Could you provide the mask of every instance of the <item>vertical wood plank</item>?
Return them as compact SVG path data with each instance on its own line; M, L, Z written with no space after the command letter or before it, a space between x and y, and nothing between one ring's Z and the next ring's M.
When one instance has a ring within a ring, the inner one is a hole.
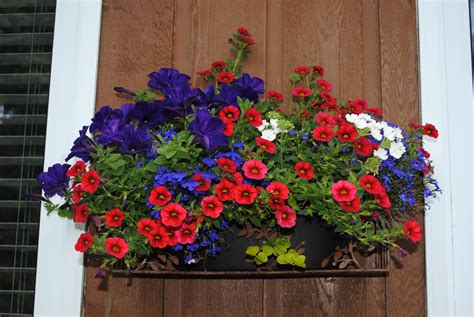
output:
M225 60L232 57L229 52L230 47L227 40L231 34L235 32L238 27L243 26L249 29L258 44L252 46L251 58L245 62L244 71L265 80L266 74L266 1L242 0L238 1L228 0L223 1L207 0L176 1L176 9L173 66L181 71L192 75L192 85L201 85L205 84L194 74L197 70L209 67L211 62L215 60ZM166 279L164 286L164 316L262 316L262 297L263 281L259 279L249 280L223 279Z
M400 124L406 124L411 120L419 120L420 115L419 94L418 61L417 23L416 14L416 0L404 0L402 1L380 1L381 45L382 77L381 75L383 108L387 119ZM425 299L426 289L424 248L424 240L416 246L408 243L401 246L408 250L410 255L403 259L393 254L392 259L390 274L387 280L387 312L389 316L421 316L426 314L426 303ZM423 217L420 213L418 220L423 225Z
M223 316L229 317L252 316L262 316L262 281L258 279L252 280L238 279L168 279L165 282L164 305L164 316L214 316L218 317Z
M268 14L268 21L277 21L279 16L283 25L283 38L280 50L276 48L272 49L272 54L283 54L283 80L282 87L289 99L291 87L287 78L295 65L323 65L326 71L325 78L333 83L334 87L333 93L335 97L346 99L365 98L373 108L381 105L379 12L378 0L343 1L307 0L304 1L284 1L283 13L275 9ZM385 278L323 278L272 280L264 280L264 316L285 316L295 314L306 316L385 316ZM267 80L278 82L278 72L266 70L271 75ZM272 34L272 30L268 29L266 34ZM275 22L270 27L278 28Z
M170 67L172 63L172 56L174 8L174 0L137 0L133 1L121 0L104 0L101 34L97 94L97 110L106 103L112 106L118 106L126 101L116 96L113 90L113 86L124 86L135 90L144 87L147 82L147 76L150 71L163 67ZM123 278L110 276L106 283L99 279L94 278L97 266L86 266L83 307L85 316L135 316L138 312L142 316L154 316L161 315L163 310L163 288L164 284L162 279L134 279L130 281Z
M172 62L173 46L173 40L174 0L136 0L132 1L122 0L104 0L100 46L97 95L97 103L98 107L105 105L117 106L124 103L124 99L114 94L113 88L118 85L134 90L144 88L148 81L147 75L152 71L164 67L170 67Z
M173 66L181 71L193 75L192 85L202 84L195 72L200 69L208 68L214 60L225 60L229 58L235 58L229 53L230 46L227 42L232 33L235 33L238 27L243 26L249 29L258 44L251 47L251 57L244 63L244 71L261 78L265 79L266 38L265 34L266 6L266 1L242 0L237 1L231 0L181 0L176 2L176 25Z

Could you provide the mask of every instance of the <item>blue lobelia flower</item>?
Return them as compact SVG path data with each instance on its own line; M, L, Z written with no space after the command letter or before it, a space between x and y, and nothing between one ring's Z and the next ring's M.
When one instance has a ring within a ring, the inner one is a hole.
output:
M145 135L147 134L147 130L143 128L135 128L132 124L127 124L122 128L120 136L120 142L121 140L120 149L120 153L134 154L148 151L152 145L146 141Z
M228 146L229 142L227 137L223 133L225 128L225 124L218 118L214 117L206 110L198 110L195 118L191 123L188 128L189 131L194 134L196 141L202 144L207 151L213 150L220 146Z
M86 135L89 126L83 126L83 128L79 131L80 135L74 142L69 154L66 158L66 162L73 157L78 157L86 162L91 159L91 154L96 152L96 150L91 139Z
M245 73L239 78L233 81L233 86L238 90L238 94L241 98L248 99L253 102L257 103L259 99L258 95L264 93L264 81L256 76L252 78L249 74Z
M150 73L148 77L150 78L148 85L152 88L161 91L165 89L170 88L183 83L188 84L190 79L189 75L181 74L178 70L171 68L161 68L158 72L154 72Z
M57 194L64 197L70 178L66 174L71 165L67 164L60 164L58 163L48 168L47 172L40 173L37 180L40 182L46 197L51 197Z

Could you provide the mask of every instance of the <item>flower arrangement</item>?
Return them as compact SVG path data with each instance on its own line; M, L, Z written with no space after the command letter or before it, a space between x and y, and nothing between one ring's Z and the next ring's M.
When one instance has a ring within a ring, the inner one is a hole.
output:
M190 87L190 77L175 69L165 68L149 74L148 88L135 92L119 87L115 91L134 99L118 108L103 107L95 114L90 125L83 127L66 160L75 159L74 164L56 164L38 176L44 193L41 199L49 213L53 211L78 223L88 223L94 234L87 232L79 235L75 250L100 255L104 266L111 266L121 258L129 268L150 263L157 258L192 264L210 256L218 256L225 232L231 224L255 228L273 233L261 243L247 248L245 255L259 267L273 258L279 266L306 268L306 259L301 249L291 247L291 233L297 229L296 218L319 218L336 232L365 246L382 245L397 248L399 239L407 239L415 243L421 239L422 231L413 214L414 206L439 192L427 152L422 148L422 135L438 138L437 129L429 123L423 126L413 123L407 130L383 119L381 108L370 108L365 100L337 101L331 94L332 84L324 79L324 69L320 66L297 66L289 78L292 84L291 97L272 90L265 92L263 80L242 72L242 63L248 56L255 39L243 26L230 39L233 60L213 62L210 68L196 72L210 84L204 89Z

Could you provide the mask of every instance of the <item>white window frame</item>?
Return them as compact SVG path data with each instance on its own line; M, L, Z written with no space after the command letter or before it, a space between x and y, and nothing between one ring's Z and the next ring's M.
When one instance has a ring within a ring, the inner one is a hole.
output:
M78 132L84 124L88 122L95 111L96 89L102 2L101 0L57 0L53 47L45 152L45 168L59 162L63 162L69 151L73 141L79 136ZM83 226L74 225L71 221L59 217L55 214L46 217L46 210L42 207L40 221L34 312L34 316L81 316L84 268L83 263L83 255L73 250L78 237L84 230Z
M431 153L435 168L435 176L439 181L443 194L433 202L432 208L428 210L425 217L426 237L427 307L429 316L471 316L473 312L472 307L473 298L472 289L472 255L473 251L472 240L472 199L473 195L472 186L473 175L472 170L472 129L473 115L471 51L470 43L469 0L418 0L419 33L422 121L435 124L441 133L437 141L425 139L426 149Z
M440 131L440 138L435 142L427 140L426 148L431 153L443 193L433 204L425 217L426 237L427 302L429 316L471 315L473 298L472 287L472 214L472 154L472 82L470 48L469 11L468 0L418 0L420 55L421 101L423 122L435 123ZM89 121L95 109L97 71L102 0L57 0L45 158L45 167L63 161L83 124ZM83 290L83 256L74 250L74 245L83 228L55 215L46 216L43 208L40 224L35 304L35 316L80 316Z

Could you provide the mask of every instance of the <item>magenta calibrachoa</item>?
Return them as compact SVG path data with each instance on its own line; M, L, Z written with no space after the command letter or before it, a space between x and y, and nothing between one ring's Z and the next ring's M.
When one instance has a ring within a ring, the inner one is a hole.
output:
M149 74L148 88L135 92L119 87L115 90L134 100L115 109L105 106L96 113L89 126L84 126L66 161L74 159L75 164L55 164L37 178L43 187L46 208L70 219L96 227L93 235L87 232L79 236L76 251L102 255L104 267L123 259L130 268L154 259L157 255L178 258L188 264L193 264L209 256L217 256L224 241L222 234L233 224L243 227L251 226L272 233L259 245L249 247L246 252L256 265L262 265L274 256L279 266L306 267L306 257L292 248L289 237L297 228L297 218L320 218L335 231L366 246L381 244L397 248L399 239L408 239L415 243L422 238L421 226L414 220L414 206L439 192L428 153L422 148L422 135L438 138L438 131L431 123L423 126L413 122L408 130L381 119L382 109L370 107L366 100L341 101L331 95L332 84L322 78L325 72L322 66L296 66L290 77L293 86L290 97L270 89L265 96L264 81L242 72L242 63L248 56L255 39L241 26L231 39L234 60L214 61L209 68L197 72L209 85L203 89L190 87L190 77L174 69L165 68ZM49 198L60 195L64 200L57 204Z

